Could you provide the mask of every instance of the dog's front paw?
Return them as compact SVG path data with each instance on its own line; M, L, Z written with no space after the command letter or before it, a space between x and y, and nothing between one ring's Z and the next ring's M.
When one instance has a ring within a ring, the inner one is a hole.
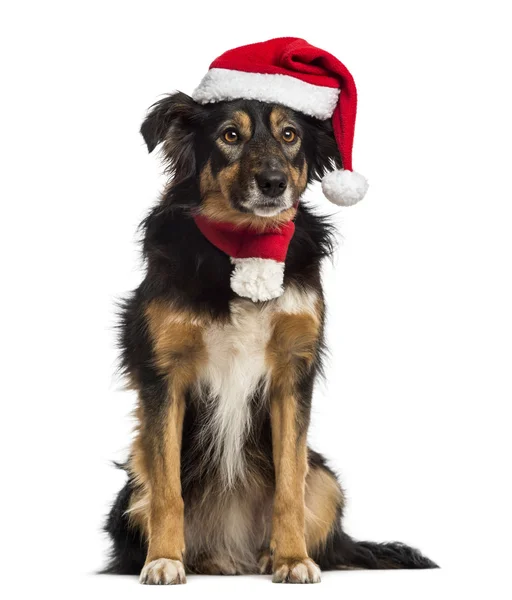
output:
M275 583L317 583L321 581L320 569L312 559L306 557L303 559L279 559L275 561L273 577L272 581Z
M142 569L139 580L141 584L156 585L169 585L182 584L186 583L186 579L184 567L181 561L164 558L161 558L147 563Z

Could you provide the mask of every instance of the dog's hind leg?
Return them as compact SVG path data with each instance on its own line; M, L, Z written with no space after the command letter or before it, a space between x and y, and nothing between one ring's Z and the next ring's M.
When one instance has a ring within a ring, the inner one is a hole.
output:
M105 523L104 530L109 536L112 544L110 560L101 573L131 575L138 575L144 564L147 551L146 543L137 524L131 520L128 512L133 498L133 483L129 480L119 493L112 507Z
M344 503L343 492L335 475L324 463L323 458L317 453L310 451L309 456L309 470L306 478L305 509L305 531L308 554L315 558L321 548L325 547L330 536L341 519Z
M343 492L334 474L326 465L319 454L310 451L310 467L306 481L306 536L308 552L323 570L337 569L420 569L435 568L436 564L422 555L418 550L397 542L381 544L372 542L358 542L345 533L342 528L342 517L344 502Z

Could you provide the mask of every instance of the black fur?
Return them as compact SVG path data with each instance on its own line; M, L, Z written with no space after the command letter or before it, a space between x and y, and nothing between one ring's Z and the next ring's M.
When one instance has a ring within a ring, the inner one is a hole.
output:
M126 513L133 489L132 481L128 481L119 493L111 509L104 527L112 542L111 559L102 573L112 573L126 575L134 575L139 573L145 560L147 548L146 543L143 539L139 530L131 526Z

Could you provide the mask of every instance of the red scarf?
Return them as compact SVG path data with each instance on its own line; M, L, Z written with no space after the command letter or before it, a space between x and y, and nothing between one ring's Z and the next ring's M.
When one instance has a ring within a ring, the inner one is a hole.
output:
M194 219L197 226L204 236L215 246L232 258L255 258L270 259L280 262L285 262L289 244L296 228L292 220L280 225L271 227L266 231L258 232L246 226L240 226L227 222L216 222L198 214Z

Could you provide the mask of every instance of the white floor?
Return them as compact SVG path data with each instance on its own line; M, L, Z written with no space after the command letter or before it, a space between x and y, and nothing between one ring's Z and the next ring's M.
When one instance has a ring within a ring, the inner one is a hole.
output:
M467 600L472 597L487 600L511 600L510 586L505 587L496 574L492 576L477 572L476 568L457 573L444 570L425 571L337 572L324 572L322 583L314 585L271 584L270 576L243 576L233 577L189 576L187 584L180 586L143 586L137 583L137 577L96 575L86 575L60 578L55 572L37 582L38 596L50 593L52 598L88 598L92 600L107 598L127 600L134 598L167 598L171 597L190 598L239 598L243 600L257 598L268 600L272 598L333 598L347 600L365 600L370 599L389 600ZM25 587L18 585L17 592L26 591L17 597L30 597Z

